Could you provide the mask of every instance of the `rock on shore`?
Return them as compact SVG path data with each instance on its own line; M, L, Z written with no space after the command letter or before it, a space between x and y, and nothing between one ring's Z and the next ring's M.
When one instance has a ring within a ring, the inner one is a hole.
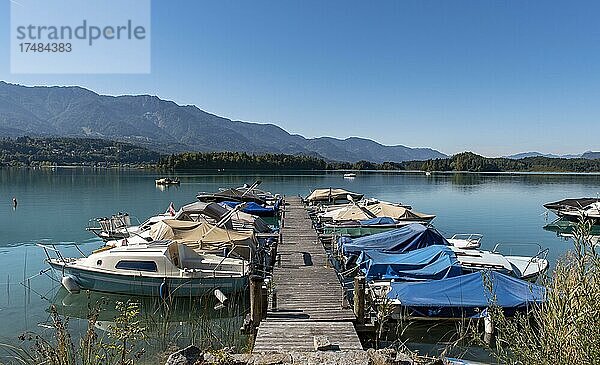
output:
M249 354L230 354L224 351L212 352L203 352L195 346L189 346L170 355L166 365L265 365L294 365L298 364L313 365L344 365L348 364L359 365L444 365L444 361L437 359L415 358L392 349L387 349L359 351L327 351Z

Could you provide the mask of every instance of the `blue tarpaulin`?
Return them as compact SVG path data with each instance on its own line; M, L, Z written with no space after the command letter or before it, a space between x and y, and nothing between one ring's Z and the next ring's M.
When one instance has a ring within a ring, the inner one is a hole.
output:
M430 227L426 227L420 224L414 223L400 228L387 231L371 235L353 239L349 237L342 237L338 240L338 244L345 254L350 255L358 255L363 251L371 251L373 250L390 253L402 253L411 251L417 249L434 245L450 245L448 241L436 230Z
M541 303L545 298L545 288L495 271L483 271L444 279L421 282L391 282L391 289L386 297L399 300L401 305L407 309L409 315L431 317L480 317L482 311L493 303L505 309L506 315L512 315L516 311L525 309L535 303Z
M377 251L363 251L359 257L357 263L361 271L364 273L367 280L388 280L392 279L413 281L418 280L427 280L440 279L462 275L463 271L454 253L449 247L441 245L435 245L400 254L394 253L385 253Z
M245 207L241 210L242 212L258 216L273 216L275 212L275 208L266 208L254 202L248 202ZM240 204L240 202L229 201L225 201L221 203L233 208Z
M376 217L378 218L374 218L365 220L360 220L359 223L361 226L380 225L388 225L395 224L396 222L393 218L389 217Z

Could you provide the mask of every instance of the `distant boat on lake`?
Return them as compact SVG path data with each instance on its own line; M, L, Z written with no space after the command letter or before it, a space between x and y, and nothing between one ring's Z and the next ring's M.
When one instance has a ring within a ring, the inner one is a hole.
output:
M180 182L179 178L167 178L169 177L165 178L156 179L155 182L156 185L179 185L180 183Z

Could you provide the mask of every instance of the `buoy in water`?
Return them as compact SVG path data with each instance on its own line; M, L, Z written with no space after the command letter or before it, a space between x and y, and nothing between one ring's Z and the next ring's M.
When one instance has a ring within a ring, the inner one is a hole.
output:
M16 208L18 204L16 197L13 197L12 201L13 203L13 207Z
M61 283L63 286L69 293L76 294L80 292L80 288L76 281L74 277L70 275L67 275L62 278Z

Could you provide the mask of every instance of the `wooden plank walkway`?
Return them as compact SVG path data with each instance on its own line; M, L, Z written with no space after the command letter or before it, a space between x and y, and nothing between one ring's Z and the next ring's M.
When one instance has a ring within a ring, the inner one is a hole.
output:
M325 251L319 240L300 198L292 198L287 200L284 226L282 230L282 243L277 247L281 258L281 264L274 267L273 280L277 293L277 311L269 310L266 318L259 326L253 352L314 351L313 335L325 335L333 345L341 350L363 350L353 324L355 317L353 311L348 307L343 307L343 291L334 269L330 265Z

